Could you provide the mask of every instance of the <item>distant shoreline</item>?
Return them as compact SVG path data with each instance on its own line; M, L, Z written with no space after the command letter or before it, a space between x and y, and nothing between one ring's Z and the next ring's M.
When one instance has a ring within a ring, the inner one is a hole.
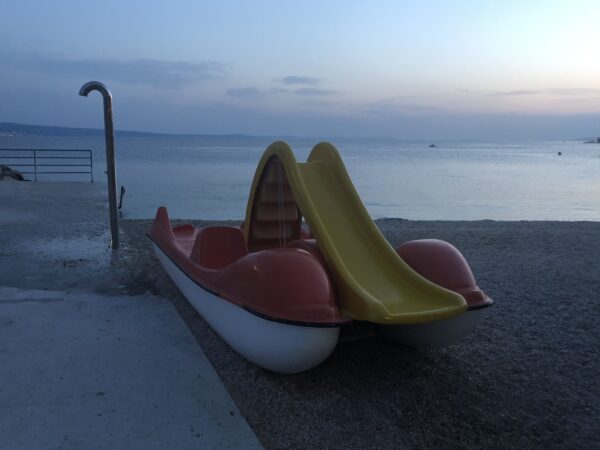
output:
M0 122L0 137L20 137L35 136L58 137L79 137L100 136L104 136L104 129L94 128L83 128L35 125L6 122ZM196 136L217 137L262 138L262 136L258 136L239 134L221 134L217 135L205 134L192 134L162 133L122 130L115 130L115 135L127 137L149 137L178 136L183 137Z
M258 135L239 133L207 134L197 133L182 133L154 132L123 130L115 130L115 135L119 137L187 137L222 138L233 138L263 140L282 140L310 139L325 140L380 141L409 142L426 142L437 147L432 142L438 143L443 142L486 142L485 140L469 139L404 139L385 136L376 137L364 136L359 137L341 136L306 136L284 135ZM96 137L104 135L104 128L89 128L37 125L8 122L0 122L0 137ZM552 139L530 139L534 141L581 141L581 143L596 143L597 137L583 137ZM489 142L497 142L496 139Z

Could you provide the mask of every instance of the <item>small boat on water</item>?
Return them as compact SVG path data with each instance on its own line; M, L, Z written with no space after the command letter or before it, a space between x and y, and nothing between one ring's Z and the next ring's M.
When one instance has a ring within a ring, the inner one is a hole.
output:
M371 219L354 188L336 149L326 142L316 145L306 163L297 163L291 149L284 142L274 142L265 152L258 166L250 193L245 220L241 227L216 227L196 228L189 224L172 228L165 208L159 208L150 235L155 253L168 274L186 298L228 344L247 359L261 367L280 373L298 373L314 367L326 359L336 346L341 326L354 320L374 323L383 335L398 343L418 347L437 347L455 343L473 330L492 301L477 286L470 268L458 250L446 242L435 240L410 241L394 250Z

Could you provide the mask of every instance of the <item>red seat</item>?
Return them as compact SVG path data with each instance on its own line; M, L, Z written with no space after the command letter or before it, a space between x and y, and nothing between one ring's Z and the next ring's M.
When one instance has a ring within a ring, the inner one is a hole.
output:
M248 253L243 234L240 228L234 227L217 226L213 227L207 227L200 230L196 238L190 259L204 267L212 269L219 269L227 266L244 256Z

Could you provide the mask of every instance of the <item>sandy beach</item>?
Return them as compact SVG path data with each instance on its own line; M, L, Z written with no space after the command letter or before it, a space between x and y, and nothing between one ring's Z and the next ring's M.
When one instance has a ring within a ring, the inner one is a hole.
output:
M151 222L147 220L129 220L122 223L125 240L124 256L117 263L129 293L149 292L170 298L211 361L241 412L267 449L342 448L591 448L600 445L597 429L600 422L600 363L598 359L600 306L600 222L502 222L488 221L456 222L385 219L376 222L393 246L419 237L445 239L459 248L470 263L480 286L496 301L477 331L459 344L438 350L414 350L390 344L362 323L345 329L339 346L324 364L308 372L293 376L274 375L247 362L224 343L182 297L154 258L146 234ZM194 221L196 225L223 223Z

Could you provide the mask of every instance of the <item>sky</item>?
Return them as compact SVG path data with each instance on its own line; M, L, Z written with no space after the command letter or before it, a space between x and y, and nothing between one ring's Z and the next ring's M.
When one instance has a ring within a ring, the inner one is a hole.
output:
M96 80L106 83L114 97L115 129L178 133L372 137L393 137L403 139L563 139L600 135L600 4L597 0L545 1L351 1L192 1L114 0L62 1L0 0L0 121L47 125L100 128L102 124L101 98L95 92L85 99L76 94L85 81Z

